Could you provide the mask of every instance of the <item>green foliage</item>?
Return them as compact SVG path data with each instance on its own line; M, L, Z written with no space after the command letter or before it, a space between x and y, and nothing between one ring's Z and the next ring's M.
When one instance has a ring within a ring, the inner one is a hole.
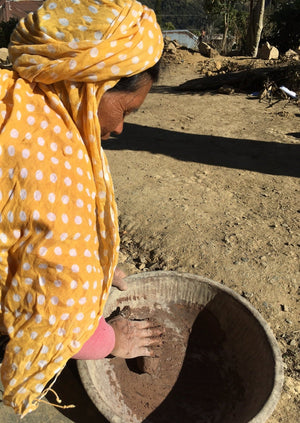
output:
M203 6L205 11L208 13L210 21L212 21L216 24L218 22L217 26L221 32L224 30L224 25L225 21L228 23L230 31L234 32L237 25L243 22L243 26L246 19L248 13L248 9L246 6L247 0L204 0ZM226 16L226 20L224 19Z
M155 10L159 21L163 29L171 22L175 29L180 29L199 30L206 26L207 20L206 13L202 6L204 0L141 0L142 3Z
M161 25L162 25L162 20L161 13L162 15L162 10L161 5L162 7L162 0L155 0L155 3L154 8L157 18L158 23Z
M247 11L245 10L239 10L234 19L231 26L230 31L234 36L236 44L235 48L240 52L244 50L245 40L247 32L249 15Z
M162 25L162 29L165 30L175 30L175 27L173 23L169 21L163 24Z
M217 31L223 33L223 42L222 49L225 53L227 50L227 39L229 35L234 36L236 47L241 48L242 41L245 37L247 25L248 10L246 6L247 0L204 0L203 6L209 17L209 22L214 25Z
M141 0L142 2L156 11L158 19L163 29L188 29L195 33L205 29L207 34L213 35L216 33L222 33L228 37L235 40L238 50L243 50L244 44L246 38L249 16L249 10L250 0ZM300 42L299 37L300 7L300 0L266 0L266 4L264 28L262 37L278 47L281 51L285 51L289 48L297 48Z
M18 20L14 18L9 18L11 19L7 22L3 22L5 21L0 22L0 47L8 47L9 41L10 41L10 37L15 27L18 22Z

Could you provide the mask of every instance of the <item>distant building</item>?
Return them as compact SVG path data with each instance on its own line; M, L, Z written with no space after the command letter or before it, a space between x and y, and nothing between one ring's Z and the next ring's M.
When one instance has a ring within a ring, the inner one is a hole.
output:
M170 38L171 40L176 41L182 46L184 46L190 49L197 50L198 50L198 37L188 30L164 30L166 31L162 31L164 37L166 36Z
M9 21L11 18L20 19L25 16L30 12L34 11L44 2L41 0L24 1L20 0L0 0L0 22L4 21L5 22Z

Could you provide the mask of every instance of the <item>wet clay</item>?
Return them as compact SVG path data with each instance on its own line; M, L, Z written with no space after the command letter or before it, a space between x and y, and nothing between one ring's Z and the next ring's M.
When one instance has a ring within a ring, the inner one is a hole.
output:
M243 388L235 370L233 360L224 349L225 337L215 317L207 310L202 307L183 304L171 304L168 310L157 309L150 313L146 308L132 311L135 318L142 319L147 317L152 318L166 328L162 346L158 352L159 358L143 358L128 360L117 358L111 359L111 369L114 373L119 386L115 386L115 393L137 419L141 422L155 422L164 423L188 421L192 423L223 423L243 394ZM110 383L115 384L112 378Z

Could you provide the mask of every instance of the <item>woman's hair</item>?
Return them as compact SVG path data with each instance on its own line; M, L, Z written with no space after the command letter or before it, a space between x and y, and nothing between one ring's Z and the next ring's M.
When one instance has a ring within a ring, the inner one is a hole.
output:
M110 91L116 91L134 92L144 83L145 79L150 78L153 82L157 82L159 77L160 67L160 60L155 65L135 75L128 77L122 77L119 81Z

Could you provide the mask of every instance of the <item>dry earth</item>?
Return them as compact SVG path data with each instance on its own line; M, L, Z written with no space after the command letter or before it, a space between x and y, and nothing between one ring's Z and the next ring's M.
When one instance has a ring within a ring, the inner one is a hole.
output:
M199 70L203 68L203 57L183 51L178 59L168 61L158 84L149 95L139 112L130 116L122 137L104 143L112 172L120 215L121 247L120 264L130 273L152 270L173 270L198 274L224 284L245 297L256 307L272 328L282 352L285 370L285 380L281 400L268 423L295 423L299 421L300 368L299 349L299 218L300 214L299 191L300 110L297 104L281 101L271 107L256 100L249 100L245 93L222 95L215 92L197 93L179 93L171 89L186 81L199 77Z

